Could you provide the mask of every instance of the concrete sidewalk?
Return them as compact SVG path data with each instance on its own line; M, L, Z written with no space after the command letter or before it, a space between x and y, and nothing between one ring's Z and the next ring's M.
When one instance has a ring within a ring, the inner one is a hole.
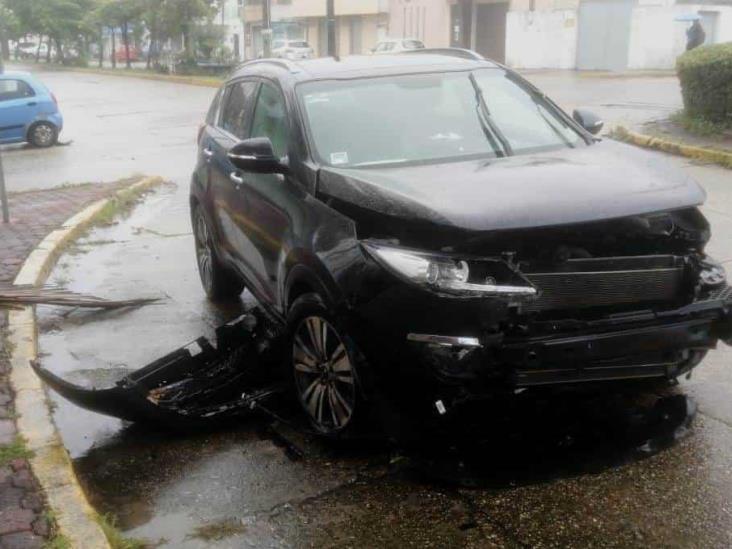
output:
M23 455L22 445L18 439L15 421L14 397L9 380L10 369L9 350L6 346L7 314L0 309L0 548L42 548L52 534L53 522L52 515L45 511L44 495L32 473L27 460L21 457L10 459L14 455ZM27 256L41 241L46 235L87 205L112 194L121 184L89 185L15 194L8 197L12 221L8 224L0 224L0 284L11 284Z

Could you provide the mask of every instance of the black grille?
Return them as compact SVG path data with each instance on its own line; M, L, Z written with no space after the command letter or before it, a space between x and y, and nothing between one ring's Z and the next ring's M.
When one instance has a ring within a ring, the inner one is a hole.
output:
M683 260L669 256L661 257L655 256L651 258L617 258L623 261L615 261L611 258L602 260L605 266L622 266L617 270L587 270L601 264L595 260L581 260L568 267L577 267L568 272L525 273L525 276L536 286L540 293L537 299L526 304L524 310L529 312L649 303L654 302L667 302L677 300L682 293L684 277Z

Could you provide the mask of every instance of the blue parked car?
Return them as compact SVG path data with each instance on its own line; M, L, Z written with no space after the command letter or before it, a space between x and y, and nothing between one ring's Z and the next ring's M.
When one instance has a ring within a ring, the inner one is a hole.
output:
M58 137L63 127L63 118L59 110L55 96L41 83L28 73L18 72L5 72L0 74L0 144L18 143L27 142L36 147L50 147L57 143Z

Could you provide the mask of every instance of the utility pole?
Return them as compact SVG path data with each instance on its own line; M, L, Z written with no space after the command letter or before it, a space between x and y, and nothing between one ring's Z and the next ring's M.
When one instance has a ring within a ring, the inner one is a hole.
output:
M4 224L9 223L9 209L6 189L2 160L2 155L0 152L0 200L2 208L2 219Z
M0 199L2 210L2 220L5 224L9 223L9 211L5 181L2 160L2 155L0 152ZM0 52L0 74L4 73L4 52ZM0 43L2 43L5 37L3 23L0 23Z
M263 42L263 57L267 58L271 57L272 36L271 13L271 0L263 0L263 28L262 32Z
M0 22L0 74L4 73L4 58L5 52L4 48L5 42L4 22Z
M3 223L10 223L10 212L8 206L8 194L5 188L5 172L3 172L3 156L0 151L0 200L3 212ZM0 51L0 75L5 71L5 61L4 57L5 53L4 51ZM4 24L0 22L0 43L4 43L5 39L5 31ZM0 45L0 50L4 49Z
M336 23L334 3L335 0L326 0L327 4L326 13L327 41L327 52L329 57L337 57L336 36Z

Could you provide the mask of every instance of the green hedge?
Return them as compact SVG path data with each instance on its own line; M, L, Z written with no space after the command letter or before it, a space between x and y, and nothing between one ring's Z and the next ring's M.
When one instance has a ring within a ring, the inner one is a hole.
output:
M700 47L685 53L678 58L676 66L681 85L686 114L692 117L702 118L717 123L732 123L732 43L727 43Z

